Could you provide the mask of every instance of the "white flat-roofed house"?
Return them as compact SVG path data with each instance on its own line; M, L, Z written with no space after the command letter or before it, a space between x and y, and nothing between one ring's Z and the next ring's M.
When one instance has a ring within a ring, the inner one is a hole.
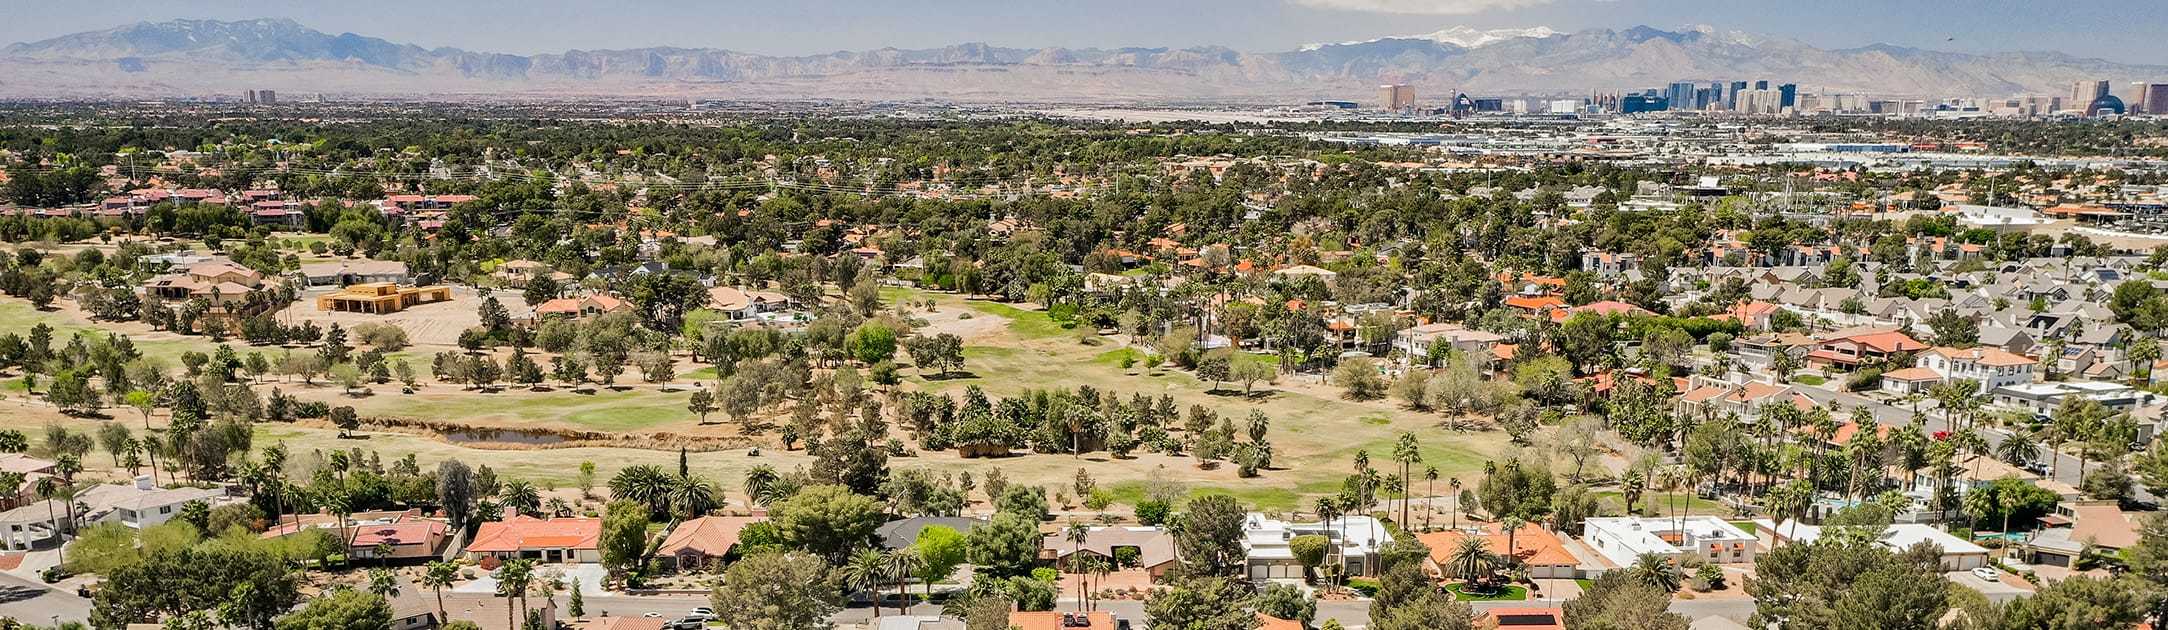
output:
M1341 563L1346 575L1372 575L1377 569L1377 554L1381 545L1391 540L1391 536L1378 520L1367 516L1346 516L1326 522L1295 523L1274 519L1259 513L1250 513L1246 519L1244 545L1248 554L1247 573L1253 580L1274 579L1299 579L1304 577L1303 568L1289 548L1289 541L1296 537L1307 535L1325 535L1331 542L1327 556Z
M1875 539L1876 544L1897 552L1902 552L1920 543L1931 543L1942 549L1942 563L1948 571L1963 571L1989 565L1989 550L1973 543L1944 532L1934 525L1898 523L1888 526ZM1772 548L1795 541L1812 542L1823 535L1824 527L1802 524L1791 521L1775 522L1768 519L1758 519L1755 523L1762 542Z
M1754 537L1723 519L1711 516L1689 516L1682 519L1661 518L1605 517L1586 519L1582 539L1593 549L1618 566L1632 566L1643 553L1654 553L1674 561L1694 553L1710 563L1754 563L1759 547Z

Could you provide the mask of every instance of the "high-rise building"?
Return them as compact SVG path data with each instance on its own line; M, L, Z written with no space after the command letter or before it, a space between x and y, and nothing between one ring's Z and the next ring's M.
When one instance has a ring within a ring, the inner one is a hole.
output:
M1740 93L1748 89L1749 83L1745 81L1736 81L1731 83L1724 104L1724 109L1737 109L1739 96Z
M245 100L247 103L254 104L259 102L259 96L256 90L250 89L245 92Z
M1696 93L1698 86L1692 82L1674 82L1669 85L1664 95L1672 110L1691 110L1696 109L1695 104Z
M1797 107L1798 103L1797 85L1793 84L1783 84L1777 87L1779 94L1779 108L1785 108Z
M277 100L275 90L258 90L257 95L261 104L276 104Z
M2138 93L2137 98L2133 103L2142 113L2155 116L2168 115L2168 84L2149 83L2142 86Z
M1405 84L1380 85L1380 96L1383 109L1390 111L1404 111L1415 107L1415 97L1413 87Z
M1763 80L1754 82L1754 89L1759 90L1766 90L1770 89L1770 85L1769 81Z
M1669 107L1669 103L1666 97L1643 94L1626 95L1620 100L1619 111L1623 114L1630 114L1666 111Z
M2075 83L2071 98L2064 103L2069 107L2083 109L2095 101L2110 94L2110 82L2106 80L2083 80Z

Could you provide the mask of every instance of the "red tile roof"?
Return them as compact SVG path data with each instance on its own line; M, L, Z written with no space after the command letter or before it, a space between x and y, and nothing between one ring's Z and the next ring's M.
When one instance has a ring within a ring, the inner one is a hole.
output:
M579 549L596 549L601 521L596 518L570 518L542 519L521 515L505 521L481 523L473 542L465 549L470 552L496 553L515 552L524 549L562 548Z

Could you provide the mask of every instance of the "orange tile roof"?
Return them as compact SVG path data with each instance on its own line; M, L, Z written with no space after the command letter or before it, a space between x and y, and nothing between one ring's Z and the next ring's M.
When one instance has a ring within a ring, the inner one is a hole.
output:
M1471 535L1452 530L1420 534L1416 537L1431 548L1433 561L1443 564L1450 561L1450 555L1463 539L1472 537L1487 542L1494 553L1505 554L1510 541L1515 555L1524 563L1539 565L1577 565L1581 561L1565 548L1564 544L1557 536L1535 524L1525 524L1510 537L1498 530L1496 524L1478 525L1486 533Z
M1256 614L1259 623L1254 630L1305 630L1304 626L1298 621L1281 619L1260 612Z
M570 518L542 519L521 515L505 521L481 523L472 543L467 546L467 551L490 553L514 552L528 548L555 548L592 549L597 548L601 520L597 518Z
M676 527L658 548L658 555L673 555L682 550L696 550L711 556L723 556L737 545L743 529L752 524L766 521L765 517L733 517L705 516L683 522Z
M1538 311L1548 308L1562 308L1566 306L1565 302L1555 297L1549 296L1530 297L1526 296L1517 296L1505 299L1504 306L1532 311Z
M1882 378L1903 381L1916 381L1939 380L1943 377L1933 370L1925 367L1910 367L1883 373Z

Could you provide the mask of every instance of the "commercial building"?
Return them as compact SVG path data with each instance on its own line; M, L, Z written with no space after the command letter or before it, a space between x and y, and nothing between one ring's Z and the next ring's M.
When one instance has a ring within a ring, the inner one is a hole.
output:
M1674 561L1692 553L1711 563L1751 564L1757 556L1758 546L1754 537L1723 519L1712 516L1689 516L1677 519L1667 518L1602 517L1586 519L1583 540L1598 553L1619 566L1632 566L1643 553L1654 553Z
M1413 87L1405 84L1380 85L1380 97L1382 109L1397 112L1415 108L1415 93Z
M2083 80L2075 82L2070 98L2064 102L2071 107L2084 107L2103 97L2110 96L2110 82L2106 80Z
M2150 115L2168 115L2168 84L2144 84L2138 93L2138 97L2131 105L2142 113Z

